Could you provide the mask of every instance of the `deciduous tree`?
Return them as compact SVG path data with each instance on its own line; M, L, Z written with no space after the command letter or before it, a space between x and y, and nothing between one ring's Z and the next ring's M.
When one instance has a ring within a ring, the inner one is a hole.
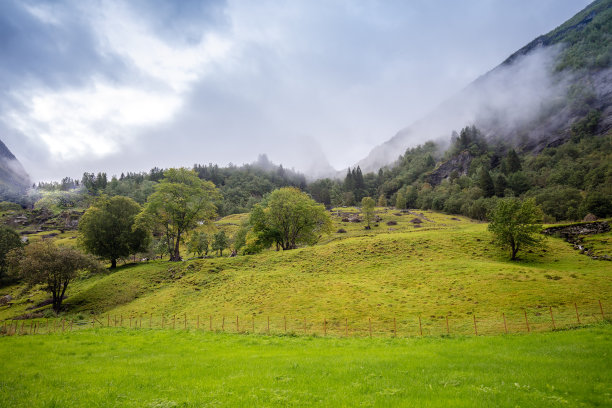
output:
M370 228L370 224L374 216L375 202L373 201L375 200L370 197L364 197L361 202L361 211L363 212L365 220L367 225L366 226L368 230Z
M161 232L166 239L171 253L170 261L180 261L180 243L185 233L195 228L200 223L216 217L216 206L212 203L221 196L212 182L201 180L194 171L183 168L179 169L169 169L164 172L164 178L155 186L155 191L148 199L139 221Z
M506 198L498 201L496 206L489 215L490 223L488 227L495 237L495 241L501 248L510 250L511 260L515 260L519 250L534 246L542 242L543 236L539 234L542 228L540 222L542 215L540 208L536 205L534 199L529 199L521 202L518 198Z
M296 248L300 244L312 245L317 242L321 234L331 232L331 219L323 205L317 203L306 194L295 188L288 187L276 190L269 194L262 204L256 205L250 215L250 222L259 242L266 246L276 244L278 249L288 250Z
M59 312L69 283L78 276L80 270L99 271L101 268L99 264L93 257L86 255L75 249L66 247L59 247L49 240L28 244L26 247L12 250L9 254L9 259L11 266L17 273L21 277L31 284L46 284L45 289L52 294L52 307L55 312Z
M150 241L150 233L142 226L135 226L135 218L141 211L141 206L129 197L117 196L110 198L102 196L85 213L79 222L80 242L85 251L110 261L112 269L116 267L117 260L146 250Z

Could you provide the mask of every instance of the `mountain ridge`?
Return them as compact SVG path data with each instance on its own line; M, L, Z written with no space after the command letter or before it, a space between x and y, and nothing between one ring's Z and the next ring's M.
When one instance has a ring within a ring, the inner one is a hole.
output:
M373 148L368 155L355 164L365 172L375 172L380 168L393 164L406 149L429 140L437 141L442 145L447 145L452 132L473 124L480 128L487 137L508 142L523 151L539 151L548 146L560 144L569 139L572 125L584 117L592 110L597 110L601 113L599 134L612 128L612 70L609 65L612 58L612 35L610 31L612 16L612 0L597 0L550 32L538 37L512 54L496 67L479 77L458 93L443 102L434 110L412 124L398 131L392 138Z

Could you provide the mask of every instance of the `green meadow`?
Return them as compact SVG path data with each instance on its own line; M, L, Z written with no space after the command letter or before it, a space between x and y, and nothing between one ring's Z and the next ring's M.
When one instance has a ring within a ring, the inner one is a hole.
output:
M286 252L269 250L257 255L188 260L174 264L163 260L129 263L101 274L82 276L70 285L65 302L66 311L53 318L47 306L35 307L49 296L39 287L13 286L2 290L13 295L12 305L0 306L1 331L18 334L0 337L0 407L100 407L381 406L610 406L612 402L612 326L608 323L612 309L612 263L587 257L559 238L547 238L543 246L519 254L519 261L508 261L509 255L493 245L485 223L433 212L397 212L378 208L379 220L368 231L362 222L352 222L359 210L352 208L333 209L334 232L316 245ZM608 233L586 239L598 254L611 254ZM220 219L215 225L232 234L244 219L244 214ZM71 232L57 237L72 245L78 241ZM34 313L35 320L15 320Z
M144 326L166 327L172 319L175 326L202 327L217 329L235 330L238 318L238 331L267 333L270 318L271 332L304 334L369 335L370 326L374 335L404 335L473 334L475 319L479 335L505 333L504 322L509 332L551 330L554 324L563 327L579 323L595 323L612 311L612 262L593 259L576 251L566 241L549 237L541 248L519 254L520 261L508 261L508 254L493 246L486 224L433 212L403 213L379 209L380 221L368 231L362 223L344 222L356 209L346 208L333 210L334 233L323 237L318 245L282 252L270 250L258 255L189 260L184 262L151 261L121 266L116 270L92 276L83 276L71 284L67 293L65 318L88 322L93 314L104 324L119 318L127 328L129 319L144 319ZM33 305L47 298L42 288L13 287L3 289L15 297L12 307L0 307L0 319L5 320L29 313ZM218 221L217 227L236 229L244 216L232 216ZM605 237L597 240L599 252L611 252Z
M434 407L515 406L527 407L608 406L612 405L612 325L600 324L582 329L521 335L495 336L400 338L337 338L246 335L189 331L112 329L88 329L70 333L30 336L8 336L0 338L0 405L6 407L239 407L266 406L377 407L404 406Z

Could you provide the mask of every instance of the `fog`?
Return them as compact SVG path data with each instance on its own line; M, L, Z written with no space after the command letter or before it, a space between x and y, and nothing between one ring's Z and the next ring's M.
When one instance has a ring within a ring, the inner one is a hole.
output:
M413 147L428 140L436 141L443 146L449 143L453 131L458 131L466 126L475 125L489 138L501 140L509 144L514 144L527 138L537 139L544 136L534 128L526 129L535 120L563 104L566 97L568 86L571 82L570 74L555 72L554 68L562 46L540 47L529 53L518 57L511 63L501 65L479 78L427 115L410 126L400 131L389 141L375 148L368 157L358 163L364 171L374 171L383 165L392 163L409 147ZM563 116L557 116L552 127L560 130L567 124L568 118Z
M354 164L407 125L414 123L391 142L376 162L395 158L409 145L444 136L483 115L506 110L506 123L523 121L538 101L529 93L534 85L543 92L555 92L556 85L547 88L542 68L550 56L544 55L514 66L521 78L528 78L521 92L502 82L513 74L495 74L461 103L450 101L445 105L463 108L458 112L446 107L448 118L436 113L435 106L455 95L467 95L459 91L540 34L550 31L587 5L587 0L543 0L439 2L390 2L300 1L281 3L273 1L247 2L238 0L186 1L157 0L153 2L114 0L101 2L4 0L0 4L0 137L17 157L35 181L58 180L66 176L78 178L85 172L116 174L159 167L191 166L195 163L240 164L254 162L259 154L266 153L271 161L319 177ZM526 101L512 107L511 96L499 94L500 89Z

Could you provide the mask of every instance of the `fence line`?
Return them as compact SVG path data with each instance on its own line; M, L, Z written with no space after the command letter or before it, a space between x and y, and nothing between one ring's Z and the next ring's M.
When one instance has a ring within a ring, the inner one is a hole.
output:
M579 305L575 302L557 307L541 306L521 309L522 313L514 312L478 317L474 312L458 317L449 313L422 319L422 315L410 316L390 316L376 319L371 316L360 319L318 317L264 316L232 314L171 314L140 313L92 315L87 319L62 318L42 318L14 320L4 320L0 326L0 335L27 335L70 332L77 329L103 327L137 329L143 329L143 318L147 329L191 330L242 333L308 335L316 335L340 337L401 337L467 335L492 335L516 333L525 333L560 330L603 321L611 321L606 316L603 303L599 300ZM201 318L208 321L208 327L200 324ZM226 326L226 318L230 318L230 324ZM231 323L235 316L235 324Z

